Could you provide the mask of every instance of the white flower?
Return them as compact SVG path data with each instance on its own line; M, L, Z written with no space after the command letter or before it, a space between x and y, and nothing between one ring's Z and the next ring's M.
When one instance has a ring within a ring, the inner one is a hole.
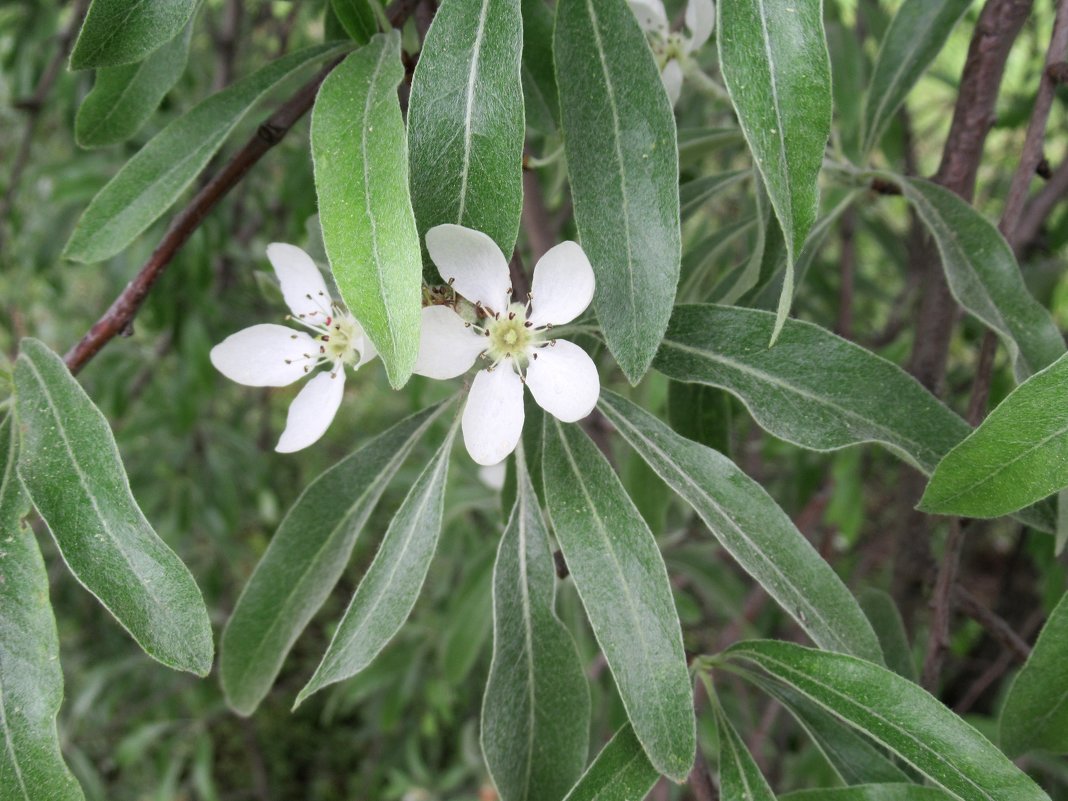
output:
M287 423L276 447L278 452L293 452L310 446L323 435L335 416L343 397L345 365L355 370L375 357L376 352L357 320L330 296L322 275L313 260L302 250L289 244L273 243L266 250L279 281L284 298L292 313L287 319L304 327L308 332L276 324L255 325L231 335L211 350L210 357L213 365L229 379L245 385L259 387L279 387L288 385L326 364L327 369L316 373L293 400L288 410Z
M549 250L535 266L530 299L526 304L512 303L508 261L488 235L457 225L439 225L426 233L427 248L441 275L458 295L475 305L469 321L447 305L433 305L423 308L421 343L415 373L437 379L450 379L465 373L480 356L490 365L476 374L462 418L462 430L467 450L476 463L487 466L502 462L517 446L524 422L523 384L542 408L564 422L576 422L592 412L601 390L596 367L585 351L568 341L551 339L549 328L575 320L587 307L593 298L595 282L592 268L580 245L567 241Z
M685 67L689 66L690 54L705 44L712 34L715 24L715 9L714 0L689 0L685 14L685 25L689 32L689 36L671 32L663 0L627 0L641 27L647 34L661 71L661 77L673 107L677 102L681 93Z

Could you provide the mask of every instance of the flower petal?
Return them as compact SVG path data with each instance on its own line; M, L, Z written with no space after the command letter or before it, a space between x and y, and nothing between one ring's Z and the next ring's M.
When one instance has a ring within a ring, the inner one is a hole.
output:
M426 235L426 244L430 255L444 280L452 285L455 291L467 300L497 312L502 312L508 307L511 285L507 260L495 242L487 235L479 231L452 224L443 224L430 229Z
M474 363L476 359L487 347L487 338L471 329L459 315L450 308L443 306L430 306L423 308L419 352L414 369L415 374L441 380L453 378L466 372Z
M714 29L716 18L716 12L714 0L689 0L685 14L685 24L691 35L687 48L688 52L698 49L708 41Z
M342 400L345 380L344 370L339 365L334 371L328 370L319 371L302 389L289 406L286 425L275 450L282 453L291 453L310 446L321 438L334 418Z
M661 79L669 99L673 108L676 106L681 95L681 91L684 78L683 72L680 63L675 59L668 61L661 73Z
M462 419L462 430L466 447L473 460L478 464L486 466L497 464L513 452L521 436L524 419L523 384L508 360L492 370L480 370L474 379Z
M279 280L284 298L293 315L299 318L322 324L331 312L332 301L323 277L315 263L308 254L298 247L283 243L271 243L267 249L267 254Z
M317 360L319 346L313 338L304 332L273 324L259 324L236 332L214 347L210 353L211 363L227 378L244 385L260 387L270 386L275 387L285 386L304 376Z
M538 405L564 422L574 422L591 414L599 396L599 377L595 364L582 348L566 340L557 340L555 344L536 349L526 371L526 383Z
M478 471L478 477L483 484L495 491L500 491L503 487L505 483L507 472L507 466L505 460L493 465L481 466Z
M647 32L654 32L667 33L669 25L665 9L662 0L628 0L628 4L642 29Z
M535 266L531 290L532 300L529 321L539 327L548 324L559 325L572 321L587 308L593 297L595 286L594 272L588 258L581 247L575 242L567 241L555 246L545 253Z

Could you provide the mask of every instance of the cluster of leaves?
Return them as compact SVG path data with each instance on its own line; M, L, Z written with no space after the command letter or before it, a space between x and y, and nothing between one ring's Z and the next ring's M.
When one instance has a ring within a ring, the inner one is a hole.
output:
M723 799L774 799L765 757L735 730L758 697L788 711L811 746L778 743L819 763L775 775L795 799L1042 799L1065 792L1064 769L1039 753L1068 751L1068 606L1059 601L989 726L997 745L917 683L914 659L897 609L884 593L858 598L772 494L810 500L799 470L757 481L732 445L768 433L767 453L833 465L842 530L862 528L842 510L858 446L877 442L886 453L864 453L886 477L896 474L887 454L927 477L921 511L980 519L1009 518L1037 533L1045 560L1068 541L1068 517L1055 501L1068 482L1068 355L1053 315L1024 280L1015 249L983 213L947 188L892 166L909 147L901 109L939 59L972 4L966 0L836 3L718 0L713 49L686 55L687 92L706 101L673 111L649 37L625 0L445 0L439 4L335 0L290 12L309 44L280 55L185 108L156 112L188 75L201 17L221 12L218 2L152 3L92 0L69 57L72 71L95 69L93 89L80 100L72 134L82 148L141 144L106 183L92 174L67 206L83 206L62 255L122 274L258 103L315 66L327 72L315 97L308 147L292 145L286 169L261 177L259 228L270 227L292 195L288 227L325 261L341 297L366 328L394 390L361 383L364 441L342 458L266 476L245 409L192 400L166 435L195 442L177 469L138 440L163 412L149 408L131 433L121 424L134 386L113 354L97 363L99 409L54 351L28 335L19 341L0 429L0 800L106 798L100 769L57 734L64 681L45 561L26 520L32 508L53 537L53 554L151 657L168 667L206 677L214 664L213 622L220 622L219 695L198 685L178 712L196 720L189 731L159 720L115 759L126 766L166 736L193 741L161 769L158 797L175 797L182 775L200 798L219 797L217 769L245 726L223 709L285 729L313 704L323 720L366 714L358 741L334 740L344 762L399 738L406 756L339 789L305 780L306 797L474 793L484 776L500 799L640 799L660 780L705 782L703 753L713 754ZM413 379L425 286L440 282L420 243L427 230L445 222L485 231L521 267L547 233L576 235L596 271L595 318L583 322L605 382L594 419L566 425L532 405L498 502L478 487L467 464L453 465L457 399ZM871 186L901 197L933 245L970 337L996 334L1007 356L996 410L976 429L899 366L901 348L879 352L826 327L828 241L865 230L868 305L888 319L883 283L899 251L900 209L885 210ZM159 391L157 407L220 392L198 366L232 309L213 300L206 252L222 243L222 260L256 261L234 223L201 228L149 309L163 344L194 365ZM179 538L198 499L157 488L200 469L206 484L233 483L229 512L206 526L240 552L235 533L253 525L258 561L219 575L207 559L179 559L202 546ZM55 215L39 232L41 270L12 303L32 307L31 290L77 307L79 295L55 260ZM743 573L780 608L743 641L708 636L715 626L748 628ZM0 31L55 30L56 10L15 8ZM273 507L292 485L304 487L280 521ZM371 559L359 542L363 530L382 532ZM440 672L426 665L427 641L440 642ZM306 749L317 735L299 726L288 735ZM456 723L457 709L475 709L479 725ZM1055 601L1063 594L1063 575L1047 573ZM343 611L333 590L356 581ZM281 780L273 763L258 792ZM128 475L109 418L126 444ZM413 7L436 12L426 30ZM1009 760L1027 754L1034 777ZM430 712L413 724L414 697ZM215 278L233 284L232 262ZM299 759L281 748L270 762Z

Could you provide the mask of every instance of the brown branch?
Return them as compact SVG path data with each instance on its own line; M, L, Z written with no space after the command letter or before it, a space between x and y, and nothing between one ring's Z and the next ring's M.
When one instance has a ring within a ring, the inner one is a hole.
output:
M955 582L964 540L963 530L959 518L952 518L949 522L949 530L932 600L933 613L929 632L927 649L922 672L922 684L930 692L937 694L937 687L945 654L949 644L949 630L952 611L953 588Z
M1058 0L1051 38L1045 61L1045 68L1042 72L1018 167L1013 177L999 226L1008 241L1016 249L1019 244L1017 237L1019 223L1033 178L1043 158L1043 143L1056 88L1052 67L1063 61L1068 50L1068 0Z
M708 763L700 747L698 745L695 761L688 778L688 784L696 801L719 801L720 797L718 789L713 781Z
M1008 55L1032 8L1033 0L987 0L975 28L962 74L951 126L935 181L971 203L986 138L995 120L995 108ZM939 254L927 237L915 260L920 266L920 303L915 326L914 346L908 364L909 372L936 395L942 394L951 337L959 311L945 278ZM929 517L913 509L926 483L926 478L917 471L909 470L901 483L900 498L905 508L897 534L897 556L894 566L893 593L907 625L911 624L931 558L929 547Z
M1020 662L1026 661L1030 656L1031 648L1028 644L1013 628L1008 622L987 607L967 589L959 585L953 589L953 600L963 612L977 622L1009 652L1013 654Z
M1036 240L1043 225L1054 209L1068 194L1068 156L1051 175L1044 187L1026 204L1016 228L1015 235L1021 251Z
M72 373L77 373L100 349L117 335L129 333L134 319L150 291L181 248L210 212L267 152L277 145L312 106L320 84L338 62L334 62L303 86L274 113L216 175L211 178L183 210L176 215L163 238L141 270L120 294L105 313L66 355L65 360Z
M76 34L80 28L90 0L73 0L70 23L57 38L57 46L52 58L39 79L32 96L18 103L18 107L28 113L22 138L16 153L11 162L7 186L0 200L0 224L6 221L14 205L15 196L28 163L38 124L49 94L60 74L72 46ZM2 228L0 228L0 245L2 245Z
M131 333L133 321L151 290L181 248L210 212L244 177L263 156L283 139L288 132L312 107L320 85L332 69L339 63L339 58L302 87L280 106L221 170L210 179L182 211L175 216L163 238L141 270L123 290L104 314L65 356L66 364L72 373L77 373L113 338ZM412 0L397 0L387 10L387 18L394 27L402 26L416 5Z
M217 27L212 32L216 55L216 69L213 78L213 91L219 91L232 83L237 56L238 42L240 37L241 23L244 11L243 0L228 0L221 13L222 17Z

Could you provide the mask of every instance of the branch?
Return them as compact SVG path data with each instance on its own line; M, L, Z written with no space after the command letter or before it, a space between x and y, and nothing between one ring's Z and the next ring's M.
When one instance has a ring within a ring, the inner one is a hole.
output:
M103 315L65 356L66 365L75 375L106 344L116 336L129 334L134 319L150 291L181 248L210 212L267 152L273 148L312 106L320 84L338 62L334 62L303 86L272 115L218 173L209 180L184 209L175 216L162 240L136 276L124 289Z
M311 108L321 83L338 63L339 59L324 69L280 106L221 170L208 181L183 210L175 216L163 238L141 270L123 290L103 315L64 357L70 371L76 374L110 341L119 335L130 335L133 321L151 290L181 248L210 212L244 177L263 156L283 139L288 132ZM390 24L395 27L403 26L418 3L412 0L396 0L386 11Z
M1058 0L1056 13L1051 38L1039 84L1018 167L1013 177L999 225L1003 234L1016 251L1019 246L1018 233L1020 220L1034 175L1043 159L1043 143L1057 84L1056 77L1056 66L1062 63L1068 50L1068 0Z

